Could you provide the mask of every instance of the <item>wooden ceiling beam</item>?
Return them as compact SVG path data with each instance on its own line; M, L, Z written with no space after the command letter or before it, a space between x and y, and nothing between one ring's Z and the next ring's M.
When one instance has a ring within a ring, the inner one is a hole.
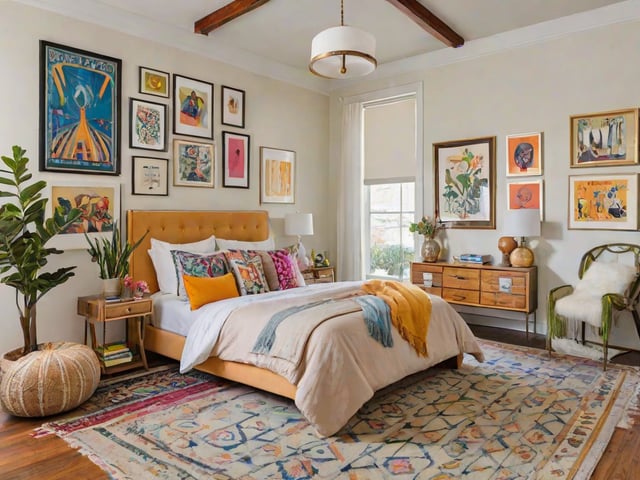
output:
M401 11L427 32L447 45L453 47L461 47L464 43L464 39L417 0L386 0Z
M200 19L194 23L194 33L206 35L212 31L220 27L226 23L238 17L255 9L268 2L270 0L233 0L232 2Z

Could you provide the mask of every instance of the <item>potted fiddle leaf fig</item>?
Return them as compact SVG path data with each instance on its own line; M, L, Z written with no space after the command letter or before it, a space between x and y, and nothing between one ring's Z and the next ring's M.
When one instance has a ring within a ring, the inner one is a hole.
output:
M74 273L75 266L61 267L54 271L45 270L49 256L63 253L63 251L52 247L47 247L47 242L57 234L65 230L80 218L82 212L76 208L63 213L55 210L50 218L45 218L48 199L42 196L42 192L46 187L46 181L32 181L32 176L28 170L29 159L25 156L26 150L17 145L12 147L12 157L1 156L5 168L0 168L0 197L4 197L4 202L0 207L0 282L14 288L20 323L23 335L24 345L20 351L9 352L6 356L18 358L38 349L36 317L36 306L38 301L53 288L66 282Z

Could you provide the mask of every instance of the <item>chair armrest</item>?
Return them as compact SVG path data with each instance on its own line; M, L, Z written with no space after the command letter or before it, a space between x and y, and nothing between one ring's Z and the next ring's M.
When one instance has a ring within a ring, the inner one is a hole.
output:
M560 338L566 336L566 328L565 324L562 320L555 312L555 307L556 301L563 297L570 295L574 291L574 287L570 285L564 285L551 289L548 296L547 315L547 346L548 350L551 350L551 338L555 337Z

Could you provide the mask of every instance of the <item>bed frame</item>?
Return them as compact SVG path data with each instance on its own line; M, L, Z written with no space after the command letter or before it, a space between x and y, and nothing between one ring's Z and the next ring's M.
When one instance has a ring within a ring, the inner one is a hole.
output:
M127 215L127 238L130 243L136 241L147 232L149 232L140 245L133 253L130 259L130 274L133 278L146 280L152 293L159 291L155 271L147 251L150 247L150 239L154 238L173 243L188 243L204 239L214 235L220 238L247 241L259 241L267 239L269 235L269 220L267 211L218 211L128 210ZM265 369L247 364L221 360L214 356L194 368L220 377L245 384L295 400L296 387L283 377ZM179 361L186 340L183 336L157 328L147 323L145 327L144 338L145 349Z

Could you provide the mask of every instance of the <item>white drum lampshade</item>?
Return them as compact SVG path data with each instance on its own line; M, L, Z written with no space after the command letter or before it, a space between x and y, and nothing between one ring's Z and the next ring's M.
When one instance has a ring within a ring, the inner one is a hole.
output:
M508 210L505 221L504 235L507 236L519 237L519 242L518 247L513 250L510 255L510 262L513 267L528 267L534 264L534 255L531 249L526 246L526 237L535 237L540 236L540 209L517 209L515 210Z

